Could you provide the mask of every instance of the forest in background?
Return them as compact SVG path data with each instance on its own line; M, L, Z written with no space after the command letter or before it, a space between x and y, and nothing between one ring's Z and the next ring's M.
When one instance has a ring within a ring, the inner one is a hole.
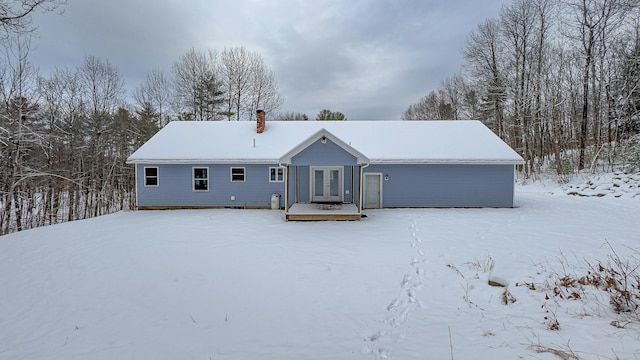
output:
M87 55L79 68L55 68L44 77L29 63L29 55L34 28L26 15L33 10L56 11L66 4L66 0L0 0L3 50L0 62L0 235L40 226L101 215L135 207L134 169L124 162L130 154L170 121L251 120L257 109L265 110L277 120L309 120L306 114L280 111L283 101L273 73L265 64L260 54L241 47L202 51L193 49L176 59L169 74L152 68L142 83L128 95L122 74L107 60ZM638 171L640 165L640 0L515 0L501 10L499 17L482 22L470 36L461 54L467 62L461 72L444 79L439 88L430 92L402 114L402 120L478 119L482 121L526 159L523 177L534 178L546 168L551 168L564 180L581 170L592 169ZM316 116L316 120L346 120L344 114L325 109ZM25 5L17 8L1 7L9 3Z
M0 202L2 209L0 216L0 234L66 221L88 218L135 207L134 168L126 163L127 157L170 121L185 120L207 121L214 120L246 120L258 109L275 112L283 104L273 74L264 64L260 55L241 47L225 49L221 52L191 50L174 62L171 77L157 70L150 71L143 83L127 96L124 79L118 69L107 61L93 56L86 56L83 65L74 69L56 68L47 76L42 76L29 64L30 35L18 34L4 39L4 57L0 63L0 152Z
M35 227L103 215L135 206L134 167L125 163L127 157L167 123L174 120L247 120L258 109L277 112L282 103L273 72L267 68L260 54L238 47L204 51L192 49L175 61L170 75L152 68L143 83L128 95L121 72L107 60L92 56L85 56L83 64L77 68L55 68L45 77L30 64L29 55L35 30L29 16L35 10L56 12L66 4L66 0L32 0L4 1L0 2L0 15L2 51L0 61L0 235Z
M553 168L558 175L568 177L583 169L595 170L596 164L606 171L617 170L637 171L640 167L640 13L640 0L515 0L501 10L497 18L487 19L470 34L462 54L466 62L461 72L445 78L439 87L408 107L402 116L404 120L439 119L480 119L526 159L526 165L523 170L526 177L537 176L543 168Z

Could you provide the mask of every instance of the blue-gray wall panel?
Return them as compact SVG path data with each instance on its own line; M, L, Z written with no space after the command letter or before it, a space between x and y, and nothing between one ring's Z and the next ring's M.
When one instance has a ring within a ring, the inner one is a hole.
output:
M296 201L303 203L309 201L309 195L310 173L310 166L297 166L297 176L298 174L297 189L296 187L294 178L294 185L291 189L291 191L296 191ZM292 166L292 168L296 168L296 166Z
M328 139L324 145L320 140L318 140L296 155L292 159L292 165L305 165L324 166L355 165L358 159L336 144L329 140Z
M269 168L278 166L277 164L269 165L214 165L208 164L186 165L182 164L170 165L157 165L159 169L159 187L144 187L144 164L138 164L138 182L137 186L138 196L138 206L217 206L240 207L270 207L271 195L275 193L282 195L280 205L284 207L284 182L269 182ZM193 192L192 187L192 167L209 167L209 192ZM230 182L230 171L230 167L245 167L245 182ZM231 196L235 196L235 200L231 200Z
M364 172L381 173L389 177L382 185L383 207L513 207L514 178L514 165L447 165L443 164L423 165L410 165L370 165Z
M389 181L383 181L383 207L513 207L514 175L514 165L370 165L364 172L381 173L389 176ZM138 182L137 186L139 206L185 206L270 207L271 194L276 193L281 195L281 206L284 206L284 183L269 182L269 168L278 165L237 165L246 169L246 182L230 182L230 165L158 165L159 187L143 187L145 164L138 164ZM296 166L291 165L290 170L290 204L309 201L309 166L297 166L299 179L296 178ZM358 166L344 166L344 189L351 193L343 197L345 202L358 202ZM210 187L208 192L192 192L192 167L209 167L209 175ZM299 185L296 198L296 179ZM231 196L235 196L235 200L231 201ZM328 165L324 164L311 163L315 165Z

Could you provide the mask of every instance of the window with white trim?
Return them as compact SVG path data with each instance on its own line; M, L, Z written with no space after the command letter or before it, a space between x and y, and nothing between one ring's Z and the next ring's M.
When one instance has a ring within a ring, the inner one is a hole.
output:
M209 167L193 167L193 191L209 191Z
M280 167L270 167L269 170L269 181L272 182L284 182L284 168Z
M159 186L159 175L158 177L159 172L158 167L144 167L144 186L147 187L155 187Z
M230 172L230 176L231 182L245 182L245 168L243 167L231 167Z

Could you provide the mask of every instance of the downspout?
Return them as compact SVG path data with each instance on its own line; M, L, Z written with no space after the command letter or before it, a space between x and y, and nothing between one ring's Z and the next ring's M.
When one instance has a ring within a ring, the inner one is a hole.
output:
M134 174L135 182L134 186L135 192L135 209L137 209L139 205L139 199L138 176L138 163L135 163L134 166ZM159 170L158 172L158 179L159 177Z
M354 200L355 195L356 195L354 191L353 192L355 185L355 169L352 165L351 168L351 177L350 175L351 181L350 187L351 191L351 203L354 204L355 204L355 198Z
M284 196L285 206L285 214L287 214L289 209L289 165L284 165L279 161L278 163L279 167L284 168L285 170L285 192Z
M516 177L517 167L516 169L517 164L514 164L512 170L513 171L512 176L513 180L512 187L511 205L511 209L515 207L515 193L516 181Z
M285 169L285 214L288 213L289 207L289 187L290 189L289 180L289 176L290 168L288 164Z

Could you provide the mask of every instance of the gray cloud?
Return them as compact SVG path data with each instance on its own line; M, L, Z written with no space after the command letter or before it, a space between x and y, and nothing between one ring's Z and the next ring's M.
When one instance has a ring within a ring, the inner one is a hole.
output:
M241 46L260 53L274 72L282 94L285 98L284 111L304 112L312 119L323 107L345 113L349 119L398 119L407 106L438 86L443 79L459 71L462 60L461 50L469 33L484 19L497 16L500 8L507 0L482 1L472 0L440 1L433 0L377 1L318 0L314 2L289 0L266 1L252 0L227 1L185 0L150 1L146 0L75 0L68 4L63 15L46 14L37 16L40 38L33 42L32 61L45 73L54 67L78 67L86 55L94 55L109 61L121 71L130 89L137 87L150 69L157 68L169 72L172 63L190 48L222 50L226 47Z

